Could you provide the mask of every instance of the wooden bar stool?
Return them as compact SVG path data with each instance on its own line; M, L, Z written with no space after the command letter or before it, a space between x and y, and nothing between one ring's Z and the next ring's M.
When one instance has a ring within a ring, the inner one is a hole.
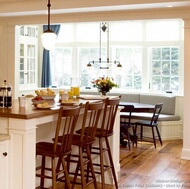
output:
M104 105L104 101L99 101L95 102L91 102L91 103L87 102L85 105L83 117L82 121L82 125L80 134L74 134L73 136L72 145L76 147L77 151L77 153L72 153L67 157L68 166L70 166L69 173L72 177L71 181L72 185L72 189L74 189L75 185L81 185L81 188L86 188L89 184L93 183L95 189L97 188L97 184L93 166L90 151L90 147L94 142L95 144L95 136L97 125L98 125L100 116L103 110ZM85 128L88 128L88 131L86 132ZM73 169L74 164L75 165L75 169Z
M56 185L57 181L61 178L61 181L64 177L65 179L67 189L70 189L71 187L69 176L65 159L71 152L71 147L73 135L77 122L79 114L81 108L81 104L80 106L69 108L71 109L65 109L62 107L60 108L55 132L55 136L53 142L40 142L36 144L36 155L41 157L41 165L37 167L36 168L36 177L40 177L40 186L37 188L44 189L45 179L51 179L52 181L52 189L56 189ZM46 164L46 160L48 157L51 161L51 165L49 168ZM59 166L57 166L57 161L59 164ZM59 141L58 143L58 138L59 136Z
M113 162L111 150L109 142L109 137L113 135L113 130L116 116L121 96L116 97L118 98L107 98L105 102L104 111L102 117L102 119L101 126L97 128L95 136L98 140L98 146L93 143L91 146L90 150L91 155L93 155L98 156L100 160L99 163L93 163L94 169L95 169L95 173L101 175L101 189L105 189L105 172L111 169L112 175L115 183L115 187L118 188L117 178L114 166L114 162ZM109 163L105 162L106 156L107 154L108 155L108 159ZM87 133L89 129L90 128L85 128L85 133ZM77 130L76 132L81 134L81 130ZM95 168L100 168L98 169Z
M98 145L100 146L94 146L94 144L91 148L91 154L98 155L100 159L100 162L98 163L93 163L94 168L95 167L99 167L99 171L95 171L96 174L100 174L101 176L101 181L102 189L105 189L105 172L111 169L111 171L115 185L116 188L118 189L117 177L116 174L114 164L112 157L112 154L109 142L109 137L110 137L115 133L113 132L115 120L121 96L117 97L119 98L114 98L106 99L104 110L104 113L101 126L99 129L98 127L96 133L96 137L98 140ZM108 156L108 162L105 161L106 157L106 153Z

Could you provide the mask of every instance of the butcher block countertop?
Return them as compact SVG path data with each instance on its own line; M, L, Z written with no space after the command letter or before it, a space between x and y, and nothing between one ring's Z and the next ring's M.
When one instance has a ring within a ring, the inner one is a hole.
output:
M54 114L58 113L59 109L59 107L55 108L54 110L50 109L36 109L32 104L32 103L31 99L27 99L27 103L25 108L21 108L20 109L18 100L13 100L11 108L0 108L0 117L14 118L23 119L30 119L47 115Z
M54 100L46 101L50 104L51 108L45 109L47 108L41 109L39 109L33 106L32 103L31 98L29 98L27 99L27 103L25 108L21 108L19 107L19 103L17 99L13 100L11 108L0 108L0 117L14 118L23 119L29 119L41 117L43 116L56 114L59 112L60 106L60 105L66 107L64 108L68 108L72 106L72 105L76 105L80 103L84 103L83 104L87 101L92 101L100 99L105 99L103 98L99 98L97 99L97 96L92 100L93 99L91 95L90 97L92 98L88 99L80 99L78 98L73 100L74 103L70 104L69 103L61 104L56 101L58 100Z

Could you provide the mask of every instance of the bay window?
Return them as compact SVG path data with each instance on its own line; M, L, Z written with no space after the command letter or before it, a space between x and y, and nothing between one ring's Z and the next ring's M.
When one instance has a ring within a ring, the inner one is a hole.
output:
M50 52L51 58L52 85L58 87L68 87L71 83L71 78L76 77L81 79L81 88L92 87L91 82L94 78L105 76L113 77L119 86L121 90L142 90L148 92L173 92L177 94L183 93L183 87L179 84L183 82L183 22L181 19L172 19L170 20L147 20L125 21L109 22L109 49L107 49L107 41L106 36L102 36L101 47L100 50L99 25L101 23L96 22L86 23L69 23L61 24L61 27L55 48ZM94 63L90 69L86 65L91 61L98 61L101 56L102 61L106 61L108 56L111 62L108 66L108 69L100 69L99 65ZM112 63L116 60L119 61L123 68L117 68L116 64Z

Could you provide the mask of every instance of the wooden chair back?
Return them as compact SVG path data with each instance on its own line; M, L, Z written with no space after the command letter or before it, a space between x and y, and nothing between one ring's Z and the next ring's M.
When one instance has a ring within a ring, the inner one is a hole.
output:
M131 121L131 115L133 111L134 107L134 105L126 105L124 109L120 114L120 119L121 117L120 122L121 123L125 123L129 125L130 125ZM123 111L125 114L122 114ZM129 114L126 114L127 113ZM125 120L122 120L123 119Z
M158 119L163 106L163 102L161 103L156 104L154 109L152 118L151 119L150 125L157 124Z
M99 123L100 117L102 113L104 105L104 99L103 101L91 102L92 103L86 102L85 106L83 119L82 126L82 127L80 131L80 142L83 143L85 137L85 142L90 144L91 142L95 140L95 136L98 123Z
M75 107L69 108L60 107L58 118L55 135L54 140L53 138L54 144L54 153L57 153L59 148L60 152L60 156L63 152L65 154L70 152L71 150L72 139L73 135L77 122L81 108L82 104L79 104L81 105ZM59 137L60 136L62 137Z
M121 97L122 96L119 96L115 98L107 98L105 102L104 113L102 119L102 123L101 128L100 135L108 135L113 133L113 129L114 125L117 112Z

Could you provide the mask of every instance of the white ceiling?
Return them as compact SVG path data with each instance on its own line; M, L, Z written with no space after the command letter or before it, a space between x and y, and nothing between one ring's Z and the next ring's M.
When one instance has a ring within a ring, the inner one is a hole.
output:
M176 2L168 0L159 0L151 2L150 0L135 0L131 1L121 0L112 0L108 2L104 1L97 2L91 1L91 2L83 0L83 4L78 1L78 3L73 3L73 1L63 3L63 0L62 2L58 1L56 3L52 0L51 5L52 3L51 10L51 14L67 13L82 12L91 12L104 11L125 10L129 10L150 9L155 9L162 8L160 9L183 7L190 7L190 1L178 1ZM9 9L9 3L8 3L4 5L1 4L0 11L0 16L13 16L34 15L39 15L46 14L47 12L47 6L43 6L41 5L45 3L41 1L40 4L33 4L33 8L28 6L26 3L26 7L23 1L23 7L19 5L16 4L18 3L11 4L11 6Z
M190 1L183 1L181 2L173 2L157 3L139 4L123 5L105 6L84 8L80 8L66 9L63 10L63 9L52 10L52 13L64 13L81 12L100 11L105 11L122 10L132 10L147 9L164 8L164 9L167 8L185 7L189 7L190 5Z

